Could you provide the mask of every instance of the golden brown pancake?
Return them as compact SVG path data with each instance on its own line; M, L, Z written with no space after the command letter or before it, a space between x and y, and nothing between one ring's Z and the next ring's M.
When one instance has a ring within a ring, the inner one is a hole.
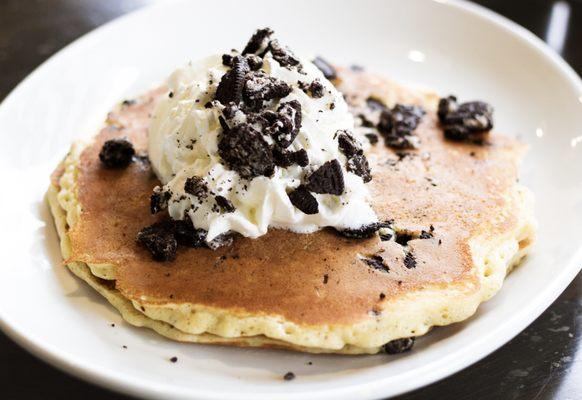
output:
M130 323L148 326L176 340L270 347L286 347L304 351L324 352L373 353L389 340L424 334L430 327L460 321L472 315L479 303L491 297L499 288L508 270L522 258L534 232L530 194L517 183L519 161L524 149L520 142L494 133L485 145L446 141L436 119L436 94L404 89L386 79L365 73L340 70L338 86L353 107L363 103L370 96L384 100L389 106L397 102L420 104L428 111L416 132L422 142L419 149L399 155L379 142L368 155L373 174L370 186L379 220L393 220L398 233L417 237L421 231L432 231L433 238L409 240L406 248L394 241L382 241L377 237L361 240L343 238L329 229L306 235L273 229L259 239L237 238L232 246L217 250L180 248L175 261L160 263L134 241L139 230L163 218L149 213L149 198L158 181L145 158L122 170L103 169L97 156L104 141L127 136L139 154L146 156L149 116L163 91L157 90L109 114L107 124L91 144L74 149L53 177L52 209L69 223L60 229L67 264L111 301ZM365 258L380 254L387 268L377 269L365 262ZM415 264L405 263L406 253L413 253Z

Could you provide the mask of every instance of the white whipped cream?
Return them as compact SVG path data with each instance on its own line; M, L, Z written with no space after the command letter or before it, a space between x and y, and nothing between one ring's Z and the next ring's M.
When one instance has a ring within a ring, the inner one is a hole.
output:
M220 55L214 55L175 71L168 80L169 94L158 105L153 115L149 133L149 156L153 169L164 185L163 189L172 193L167 210L173 219L191 218L195 227L207 230L207 241L229 231L237 232L247 237L256 238L266 233L269 227L286 229L300 233L310 233L325 227L341 229L355 229L376 222L377 218L369 202L369 193L362 178L345 170L346 158L338 147L337 130L354 130L354 121L342 96L311 62L302 59L302 72L283 67L267 53L262 69L270 76L277 78L292 86L292 92L278 102L296 100L301 104L302 120L300 132L287 150L293 151L306 149L309 160L309 168L315 169L327 161L337 159L342 166L345 188L343 195L314 194L319 204L319 213L311 215L304 214L291 203L287 194L299 185L307 170L297 165L284 168L276 167L272 177L258 176L251 180L241 178L238 173L222 163L218 151L218 140L222 130L218 119L220 112L219 107L205 108L205 104L214 99L214 94L222 76L230 69L224 66ZM202 200L184 191L185 180L194 176L203 178L211 194ZM324 86L324 97L312 98L298 87L298 81L309 83L317 78ZM216 195L224 196L237 210L228 213L221 211L215 200ZM366 145L368 140L356 138Z

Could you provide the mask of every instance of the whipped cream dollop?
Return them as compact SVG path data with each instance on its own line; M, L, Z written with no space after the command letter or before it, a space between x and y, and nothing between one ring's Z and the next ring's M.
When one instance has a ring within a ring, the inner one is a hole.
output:
M272 38L272 30L258 30L242 52L211 56L177 70L168 79L168 94L158 105L153 115L149 133L149 158L153 169L163 185L155 189L152 198L152 213L167 209L171 218L178 220L190 218L195 228L205 230L207 243L228 232L237 232L246 237L256 238L267 233L269 228L281 228L300 233L310 233L325 227L333 227L339 230L355 230L377 223L377 217L370 204L366 183L372 179L362 145L369 142L354 135L354 120L342 95L313 63L300 59Z

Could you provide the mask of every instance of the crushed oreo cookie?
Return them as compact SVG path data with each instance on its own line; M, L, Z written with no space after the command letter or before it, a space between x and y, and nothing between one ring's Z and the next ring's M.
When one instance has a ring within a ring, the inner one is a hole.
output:
M243 94L244 103L253 109L260 110L263 105L263 102L275 99L279 99L284 97L291 93L291 87L286 83L278 79L271 77L260 71L251 75L247 79L244 85Z
M220 137L218 145L218 152L229 168L239 173L242 178L249 179L259 176L271 176L274 170L274 162L272 152L269 145L258 131L248 124L244 123L236 126L234 128L225 130Z
M340 235L352 239L364 239L373 237L380 227L380 223L374 223L366 225L356 229L350 229L336 230Z
M409 338L404 338L393 340L389 342L382 346L383 351L388 354L392 355L401 353L409 351L412 349L415 342L414 336Z
M160 222L142 229L137 236L137 242L149 250L155 261L171 261L175 259L178 244L176 238L171 229L168 229L168 223Z
M419 106L398 104L390 110L386 109L380 115L380 119L377 128L384 138L386 146L402 149L417 148L419 144L419 139L414 133L426 111Z
M367 265L377 270L379 270L385 272L389 272L389 266L385 264L384 259L379 255L373 255L373 256L361 259L367 264Z
M174 235L179 245L187 247L196 248L206 247L206 237L207 233L206 230L195 228L190 218L186 218L185 220L173 220L167 223L167 227Z
M320 98L324 96L324 88L323 84L318 80L320 79L316 79L309 84L308 84L301 82L300 83L300 88L307 94L311 97L314 98Z
M289 147L298 134L301 127L302 116L301 105L297 100L292 100L292 101L281 103L277 110L277 113L275 118L271 125L265 129L266 133L270 134L278 146L282 149Z
M347 159L346 168L348 172L351 172L361 177L365 183L370 182L372 179L371 171L369 164L361 146L349 131L338 131L338 142L340 150L343 152Z
M151 214L155 214L166 209L169 201L171 197L171 192L163 190L163 188L159 186L156 186L153 191L152 195L150 197L150 210Z
M296 378L295 374L292 372L287 372L283 377L284 380L286 381L290 381Z
M337 72L335 68L328 62L323 58L321 56L317 56L312 61L315 66L322 72L325 78L329 80L333 80L337 78Z
M288 194L289 199L294 206L305 214L310 215L317 214L319 211L317 199L309 191L305 186L301 185Z
M266 51L270 41L270 39L274 32L272 29L267 27L268 28L259 29L254 33L249 41L243 50L242 55L251 54L261 55Z
M339 161L335 159L325 163L310 174L307 178L306 188L315 193L325 194L340 195L344 192L345 188L343 175Z
M379 139L377 134L373 133L369 133L365 134L365 136L369 141L371 145L374 145L378 143Z
M289 167L295 164L299 165L301 167L306 167L309 162L307 151L305 149L301 149L297 151L282 151L278 149L274 149L273 154L275 165L280 167L285 168Z
M476 101L459 104L455 96L448 96L448 97L440 99L438 107L438 116L446 137L451 140L460 141L467 141L477 143L482 143L493 127L493 107L486 102Z
M99 159L104 166L108 168L123 168L128 166L132 161L135 151L131 142L130 143L127 139L120 138L116 139L111 139L106 141L101 148L99 155Z
M219 195L215 197L215 200L217 204L221 209L223 212L227 213L231 213L235 211L236 209L231 201L226 198L222 196Z
M296 67L300 68L300 62L298 58L292 53L290 49L280 44L277 39L274 39L269 42L268 51L270 51L273 57L281 66L289 68L290 67Z
M245 84L245 80L246 74L251 70L244 56L233 56L231 69L223 75L215 93L215 100L217 100L224 105L233 102L237 104L241 102L243 98L243 91Z
M416 258L412 252L407 252L405 257L404 260L404 264L406 268L411 269L416 268L417 264Z
M208 187L204 179L198 176L193 176L186 179L184 186L184 191L189 194L196 197L201 201L208 197Z

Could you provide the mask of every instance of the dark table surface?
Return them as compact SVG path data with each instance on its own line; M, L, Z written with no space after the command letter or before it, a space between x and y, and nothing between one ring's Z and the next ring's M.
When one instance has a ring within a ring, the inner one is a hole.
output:
M579 275L563 294L533 323L517 337L497 351L471 367L437 383L400 397L400 400L435 399L554 399L567 400L582 399L582 355L577 352L582 346L582 275ZM4 98L16 84L53 53L90 30L118 16L147 4L149 0L0 0L0 100ZM0 399L61 399L65 398L102 399L128 399L123 396L98 388L67 375L36 359L0 333ZM564 1L536 0L482 0L478 2L516 21L544 39L548 38L552 9L560 8L569 23L565 38L552 41L568 62L582 75L582 0Z

